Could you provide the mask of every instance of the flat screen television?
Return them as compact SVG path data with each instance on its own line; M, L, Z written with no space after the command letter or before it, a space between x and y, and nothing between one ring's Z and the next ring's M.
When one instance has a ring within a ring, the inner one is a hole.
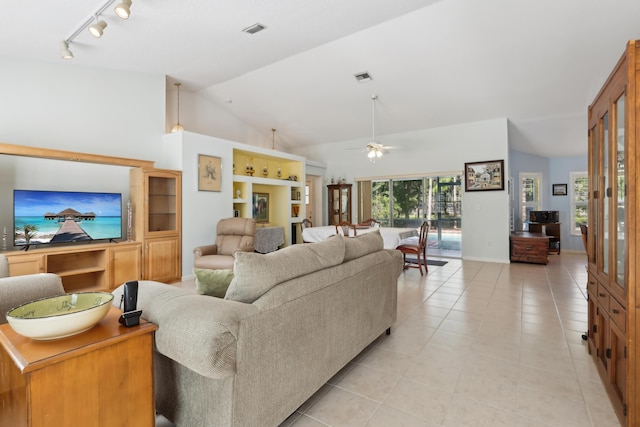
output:
M122 238L122 195L118 193L51 191L28 190L14 190L14 246L25 246L25 250L31 245L80 242L98 240L113 240Z

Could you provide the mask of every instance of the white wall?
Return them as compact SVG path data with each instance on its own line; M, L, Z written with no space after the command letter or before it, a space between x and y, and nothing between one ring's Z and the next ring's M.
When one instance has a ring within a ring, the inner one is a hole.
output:
M0 82L0 142L5 143L157 161L163 153L158 148L165 126L165 76L78 67L70 63L50 64L0 58L0 68L2 75ZM7 156L0 156L0 229L6 227L10 238L13 226L12 197L15 189L121 192L126 202L129 190L129 168L91 164Z
M163 163L161 167L178 170L182 170L182 246L183 250L182 263L182 274L184 278L192 276L193 264L193 249L198 246L209 245L215 242L217 222L223 218L233 217L233 142L185 131L173 134L164 135L162 143L167 160ZM221 157L221 192L198 191L197 182L197 165L199 154Z
M400 147L373 163L368 160L364 151L356 149L365 146L367 139L349 141L341 143L301 148L295 153L327 164L326 178L346 177L347 182L353 182L357 178L369 178L455 172L462 172L465 162L505 159L505 180L508 175L508 135L506 118L486 121L378 137L378 142L388 145ZM463 228L462 255L464 259L500 262L509 262L509 200L505 184L505 191L463 192ZM357 213L357 189L354 190L352 211Z

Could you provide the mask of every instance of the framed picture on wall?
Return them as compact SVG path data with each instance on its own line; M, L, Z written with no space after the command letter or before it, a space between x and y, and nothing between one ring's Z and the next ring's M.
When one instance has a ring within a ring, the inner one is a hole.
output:
M253 214L253 218L259 223L269 222L269 193L253 193L252 198Z
M566 196L567 194L567 184L552 184L552 192L553 196Z
M504 190L504 160L494 160L492 161L486 161L465 163L465 191L487 191Z
M221 192L221 159L222 158L204 155L198 155L198 191L208 191Z

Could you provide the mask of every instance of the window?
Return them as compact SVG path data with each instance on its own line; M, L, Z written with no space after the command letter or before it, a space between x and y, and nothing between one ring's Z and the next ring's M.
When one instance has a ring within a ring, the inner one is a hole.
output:
M588 201L589 197L588 182L588 176L587 172L570 172L570 186L569 190L570 202L570 219L571 217L570 231L571 235L581 235L580 228L580 223L586 223L588 219Z
M535 210L542 210L542 194L541 190L542 186L542 173L519 173L520 191L520 219L523 224L527 224L529 217L529 212Z

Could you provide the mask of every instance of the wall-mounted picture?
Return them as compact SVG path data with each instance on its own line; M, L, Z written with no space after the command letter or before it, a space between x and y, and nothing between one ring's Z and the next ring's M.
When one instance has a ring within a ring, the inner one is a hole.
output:
M204 155L198 155L198 191L208 191L221 192L221 159L222 158Z
M504 190L504 160L494 160L492 161L488 161L465 163L465 191L485 191Z
M567 194L567 184L552 184L552 192L553 196L566 196Z
M253 193L252 197L253 211L253 217L258 223L269 222L269 193Z

